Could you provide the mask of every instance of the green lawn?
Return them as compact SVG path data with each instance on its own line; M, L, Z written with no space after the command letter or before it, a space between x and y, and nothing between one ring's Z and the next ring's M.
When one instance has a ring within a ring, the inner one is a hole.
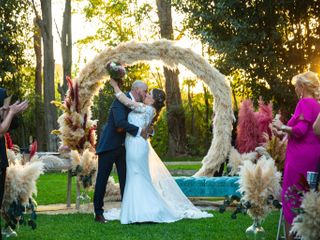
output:
M44 205L60 203L66 203L67 199L67 173L46 173L43 175L41 175L37 182L37 186L38 192L37 197L35 198L39 206L40 205ZM74 176L72 179L72 203L75 203L76 199L76 179ZM93 196L93 191L89 191L89 196Z
M37 186L38 192L37 197L35 197L36 201L37 201L38 205L44 205L60 203L66 203L67 199L67 173L46 173L43 175L41 175L37 182ZM74 176L72 179L72 187L71 202L74 203L76 202L76 179ZM93 189L88 191L88 195L93 199ZM113 173L112 175L117 183L118 181L118 176Z
M180 157L161 157L161 160L164 162L173 162L190 161L202 161L203 157L197 156L182 156Z
M243 215L239 215L237 220L232 220L229 212L222 214L214 212L215 218L194 220L182 220L178 222L169 224L140 224L122 225L117 221L112 221L105 225L93 222L93 214L50 215L38 215L37 222L38 226L36 230L32 231L29 227L21 226L18 232L18 239L22 239L29 240L33 239L50 240L71 240L75 239L80 240L95 239L100 240L113 239L111 240L138 239L150 239L197 240L213 240L217 239L228 240L245 240L245 229L252 224L252 220L247 216ZM264 229L266 230L267 235L266 239L275 239L278 219L278 212L271 213L263 224Z
M166 167L170 170L199 170L201 166L201 164L193 164L191 165L167 165Z

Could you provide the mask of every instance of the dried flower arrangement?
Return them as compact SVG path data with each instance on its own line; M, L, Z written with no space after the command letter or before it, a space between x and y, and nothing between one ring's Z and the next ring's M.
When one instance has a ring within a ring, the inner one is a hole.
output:
M239 182L240 186L241 197L234 195L230 197L228 195L225 199L224 202L220 207L220 213L224 212L228 206L235 202L237 203L236 208L231 217L236 218L237 213L247 213L254 219L263 220L267 215L271 211L272 207L281 208L281 205L279 201L281 188L280 184L281 174L274 165L274 160L265 156L261 156L258 160L256 164L249 160L244 161L240 168L239 174L240 178Z
M255 164L249 161L244 162L243 166L241 166L239 174L240 178L239 184L241 185L239 190L242 194L241 200L248 209L248 213L252 218L257 219L264 219L269 212L271 211L271 207L274 200L278 200L280 197L280 192L281 188L280 184L281 178L281 173L277 171L274 160L268 159L263 155Z
M320 191L313 191L307 192L303 195L302 202L300 209L298 212L299 213L294 219L292 227L291 232L296 234L304 239L309 240L318 240L320 236L320 227L319 229L320 221Z
M229 154L228 170L228 175L232 176L237 175L238 175L240 168L244 161L248 161L255 162L258 156L257 152L253 152L245 153L240 154L238 150L233 147L232 147Z
M73 150L70 152L71 166L73 176L77 176L78 180L81 182L84 189L91 187L93 184L97 167L97 157L95 153L88 150L85 150L83 154L81 156L78 152L78 151Z
M21 154L9 150L9 161L10 165L7 169L6 176L5 189L3 203L1 211L2 216L5 221L5 228L9 228L16 229L19 224L28 224L32 229L36 229L36 215L35 210L37 205L34 199L33 200L33 195L37 194L36 182L39 177L43 172L43 163L34 159L38 156L34 156L31 162L24 163L21 159ZM27 213L30 213L30 219L25 218Z
M284 168L284 164L286 155L287 142L287 138L280 139L279 137L273 134L270 137L268 134L264 134L263 136L265 140L265 142L263 145L263 146L270 155L275 161L276 166L279 171L282 172L283 172Z
M251 100L247 100L243 101L239 110L238 120L236 145L240 153L245 153L253 151L257 147L261 145L266 140L263 136L264 133L270 136L271 132L269 126L272 121L273 117L272 112L272 104L265 104L260 98L259 103L259 107L257 112L254 111L253 104Z

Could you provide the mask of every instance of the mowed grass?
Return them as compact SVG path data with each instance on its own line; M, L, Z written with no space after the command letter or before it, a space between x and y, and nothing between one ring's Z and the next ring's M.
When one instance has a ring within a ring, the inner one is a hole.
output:
M190 162L198 162L202 161L203 157L199 156L189 156L173 157L167 157L163 156L165 157L161 157L161 160L164 162L181 162L185 161Z
M134 240L149 239L196 240L216 240L245 240L245 230L253 223L248 215L239 215L237 220L232 220L230 211L223 214L214 211L214 218L205 219L191 220L187 219L179 221L175 223L165 224L140 224L122 225L117 221L111 221L106 224L99 224L94 222L92 214L47 215L38 215L37 222L38 226L36 230L32 230L28 227L22 226L18 231L18 239L25 240L37 239L46 240L74 240L72 239L82 240L92 239L103 240L109 239L116 240L123 240L130 239ZM266 239L275 239L279 214L278 212L272 212L267 218L263 224L267 234Z
M35 198L39 206L40 205L45 205L63 203L67 203L67 173L46 173L43 175L41 175L37 182L37 187L38 193ZM76 203L76 178L72 177L71 203ZM88 190L88 194L93 200L93 189ZM113 173L112 175L117 183L118 180L117 175Z
M201 164L193 164L191 165L167 165L166 167L170 170L199 170L201 168Z
M41 175L37 182L37 186L38 192L36 200L39 205L44 205L62 203L66 203L67 199L67 173L54 172L52 173L46 173L43 175ZM200 169L201 165L199 164L194 164L190 165L169 165L166 167L170 170L196 170ZM76 177L72 177L72 182L71 203L76 203ZM118 181L118 177L116 172L112 172L111 177L112 175L117 183ZM88 195L93 199L93 189L88 191Z

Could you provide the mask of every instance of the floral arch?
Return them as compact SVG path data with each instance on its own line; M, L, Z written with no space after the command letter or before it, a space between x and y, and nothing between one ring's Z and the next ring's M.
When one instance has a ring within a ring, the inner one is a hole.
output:
M233 116L230 88L224 75L220 73L217 69L213 67L201 56L197 54L190 49L176 46L175 42L166 40L159 40L151 43L131 42L124 43L114 48L108 48L100 53L82 69L78 76L73 82L68 78L69 89L64 103L57 104L65 112L60 116L58 120L60 127L55 133L59 135L63 145L68 146L71 150L76 150L81 154L88 149L92 152L95 151L93 147L96 141L95 129L96 121L91 119L91 109L93 96L96 95L105 82L106 68L107 62L114 61L120 62L126 65L132 65L138 62L157 60L161 60L165 66L171 69L177 68L179 64L182 64L208 85L214 97L214 109L215 115L213 121L213 137L209 151L202 161L202 168L194 175L199 176L212 176L213 174L225 160L229 152L231 145L231 136Z

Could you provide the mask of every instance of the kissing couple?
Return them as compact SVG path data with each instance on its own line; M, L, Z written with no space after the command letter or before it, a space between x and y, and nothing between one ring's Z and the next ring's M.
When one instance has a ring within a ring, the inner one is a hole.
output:
M193 205L183 193L147 139L149 134L150 126L156 121L162 108L165 104L166 95L162 90L155 88L148 93L148 85L139 80L133 82L130 93L122 93L117 82L111 78L110 83L114 89L116 98L111 105L107 122L104 127L96 150L98 157L98 170L94 195L94 201L95 221L105 223L109 220L120 220L121 224L140 223L144 222L165 223L174 222L184 218L191 218L196 219L201 218L212 217L212 215L201 211ZM121 209L112 209L104 213L103 206L103 201L106 190L107 181L114 163L116 164L122 198Z

